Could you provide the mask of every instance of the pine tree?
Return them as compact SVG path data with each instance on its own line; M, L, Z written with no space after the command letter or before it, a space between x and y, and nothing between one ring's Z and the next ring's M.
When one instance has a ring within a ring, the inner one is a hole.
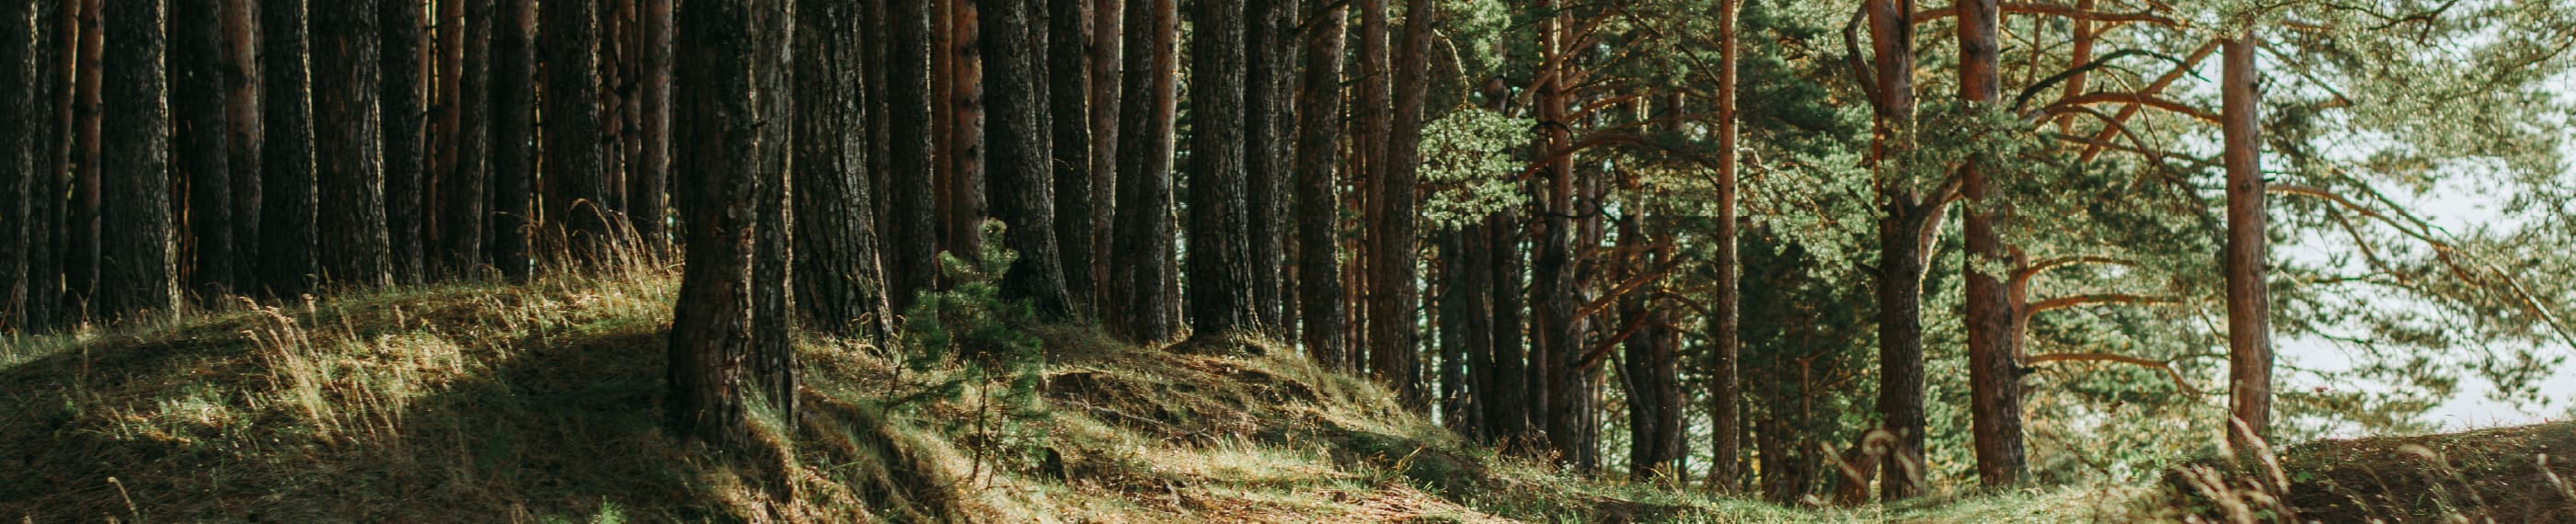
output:
M544 165L549 179L544 220L551 229L559 228L565 250L579 264L595 263L613 237L609 227L608 178L603 156L605 145L601 132L598 49L600 40L595 13L596 2L542 2L541 48L545 49Z
M263 135L260 281L274 297L292 298L313 290L321 270L317 252L319 229L317 218L318 201L308 54L307 0L284 0L261 5L263 76L262 108Z
M381 32L377 0L314 3L311 15L314 41L311 56L315 146L314 151L319 192L317 216L331 218L321 221L318 251L325 254L322 273L333 285L368 287L389 284L391 273L381 141L379 47Z
M1213 340L1239 329L1255 328L1258 321L1251 289L1246 168L1245 89L1245 13L1243 0L1199 0L1192 8L1190 107L1194 108L1188 172L1189 200L1187 207L1186 305L1193 338Z
M1179 36L1177 0L1137 0L1126 9L1127 47L1122 106L1128 108L1120 125L1115 251L1126 258L1113 266L1109 317L1112 332L1134 342L1162 342L1179 334L1181 328L1173 208L1173 166Z
M891 332L891 313L879 267L879 242L868 181L862 170L866 151L860 136L860 108L851 94L861 89L857 68L858 2L823 0L803 0L797 8L795 90L799 114L795 121L794 177L794 235L796 299L804 318L820 332L884 341Z
M1003 241L1017 255L1001 281L1002 297L1029 301L1041 318L1066 318L1072 311L1065 287L1062 255L1056 243L1051 137L1047 130L1047 87L1036 42L1032 41L1034 3L1042 0L978 0L984 27L981 34L988 130L985 139L988 154L986 195L991 197L993 216L1006 224Z
M166 72L167 42L163 30L167 7L159 0L114 0L106 9L107 50L103 58L103 84L102 165L101 251L96 309L107 317L174 315L178 297L169 170L170 153Z

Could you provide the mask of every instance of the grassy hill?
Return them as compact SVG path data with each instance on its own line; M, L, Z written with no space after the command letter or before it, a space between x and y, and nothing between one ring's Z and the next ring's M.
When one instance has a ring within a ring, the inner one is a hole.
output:
M1501 522L2010 522L2128 521L2214 508L2213 499L2160 498L2144 487L2070 486L1934 497L1897 505L1838 509L1792 508L1562 475L1538 461L1499 455L1396 408L1389 394L1359 379L1320 370L1278 345L1248 339L1208 355L1118 344L1082 327L1041 326L1012 334L1044 346L1043 360L1014 367L972 359L910 360L868 346L821 339L800 340L803 387L793 428L761 415L760 432L786 458L766 469L671 439L657 429L664 333L677 280L659 269L553 277L522 286L458 285L380 291L287 307L255 307L158 323L11 340L0 348L0 472L0 519L55 521L750 522ZM797 496L783 503L763 496L751 471L784 470Z

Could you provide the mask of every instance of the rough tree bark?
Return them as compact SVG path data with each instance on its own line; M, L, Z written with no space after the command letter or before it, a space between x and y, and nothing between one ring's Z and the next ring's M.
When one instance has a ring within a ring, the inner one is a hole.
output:
M1538 27L1541 68L1534 80L1536 111L1542 131L1537 148L1546 187L1540 207L1544 226L1532 260L1532 364L1536 369L1539 403L1536 418L1560 463L1570 463L1591 446L1583 431L1585 390L1580 371L1573 366L1580 357L1583 326L1581 298L1576 294L1574 196L1577 190L1571 155L1557 153L1572 145L1567 117L1568 101L1564 88L1566 60L1558 3L1553 0L1541 0L1538 11L1547 14Z
M883 342L890 333L891 310L882 286L873 200L865 173L859 109L852 94L859 90L858 2L830 0L802 0L797 9L795 95L800 114L795 119L794 195L796 299L804 318L817 329L837 335Z
M640 54L636 103L639 107L638 138L640 152L630 173L626 199L637 237L643 240L647 249L657 251L668 246L666 215L669 204L667 185L671 177L670 144L673 5L676 0L640 0L637 27L640 43Z
M396 282L409 283L421 281L423 273L423 238L426 221L425 182L426 105L424 88L423 50L431 44L426 40L427 8L423 0L377 0L382 28L380 53L382 72L381 93L383 136L380 146L383 164L383 196L387 229L389 267Z
M481 249L484 241L487 192L490 168L487 162L491 148L491 77L492 39L499 13L496 0L469 0L471 17L462 27L453 28L461 33L461 66L455 99L450 102L457 106L457 134L447 139L453 146L455 159L440 190L442 216L439 266L450 276L464 276L482 264Z
M1346 342L1349 322L1342 295L1337 228L1340 211L1335 193L1343 111L1341 81L1348 6L1329 0L1308 0L1309 9L1317 10L1313 31L1305 36L1304 47L1308 59L1297 95L1298 134L1294 160L1296 209L1300 334L1308 354L1326 369L1346 371L1348 360Z
M1193 114L1188 173L1190 185L1187 228L1186 299L1193 339L1214 340L1236 330L1255 328L1258 321L1251 292L1249 221L1245 161L1246 14L1243 0L1197 0L1191 12L1191 88L1188 93ZM1420 406L1419 392L1406 397L1412 405Z
M1417 276L1419 218L1416 213L1418 171L1422 160L1418 150L1424 123L1424 99L1429 88L1427 60L1435 14L1429 0L1407 0L1405 29L1395 57L1392 119L1381 167L1371 185L1373 208L1369 313L1371 374L1392 387L1401 403L1417 410L1427 409L1429 400L1422 387L1418 330L1420 292Z
M1897 436L1897 446L1879 466L1887 470L1890 481L1882 483L1882 497L1889 500L1908 498L1921 492L1922 449L1925 433L1921 313L1921 289L1925 268L1922 232L1938 217L1937 206L1916 188L1881 185L1880 256L1877 286L1881 389L1876 407L1884 428ZM1912 0L1871 0L1866 7L1873 49L1875 90L1872 163L1880 173L1897 172L1896 160L1909 141L1914 110Z
M2230 351L2230 415L2248 428L2244 434L2231 429L2229 435L2238 450L2252 449L2252 439L2267 438L2271 400L2272 350L2268 323L2267 252L2264 182L2260 167L2259 97L2254 36L2250 30L2223 43L2222 89L2228 226L2223 263L2225 267Z
M107 116L102 125L102 225L100 235L101 252L96 310L104 317L131 318L174 315L178 304L172 208L168 170L170 157L167 94L165 21L166 7L161 0L111 0L105 27L108 47L103 58L104 111Z
M981 39L990 35L983 35L978 0L950 0L949 49L945 50L950 58L949 129L946 159L947 169L943 236L947 252L964 260L979 261L983 249L980 224L988 215L985 157L988 153L984 135L988 117L985 113L984 68Z
M379 44L378 0L316 2L312 12L315 146L319 193L317 216L332 218L322 222L318 251L324 254L323 274L332 285L370 287L390 284L391 271L384 190L379 105Z
M261 120L261 61L258 54L258 16L263 4L254 0L224 0L222 7L222 42L226 63L222 70L223 84L226 89L225 107L231 151L228 156L232 195L230 225L234 260L230 287L235 293L254 294L258 287L258 266L263 203L262 165L265 133Z
M1722 494L1735 493L1742 484L1741 450L1743 389L1740 377L1740 281L1737 222L1739 114L1737 110L1738 66L1741 50L1737 29L1741 0L1719 0L1719 58L1716 103L1717 121L1716 232L1709 241L1715 245L1709 264L1717 270L1710 321L1714 336L1711 342L1710 397L1712 460L1707 484L1712 491Z
M887 96L890 129L914 130L889 136L888 156L889 222L884 266L891 304L898 312L909 308L915 296L931 288L937 277L936 259L938 235L931 150L933 133L925 133L932 120L930 92L931 34L933 30L928 7L932 0L889 0L888 18L880 23L884 34L890 35Z
M1968 254L1965 258L1965 319L1969 342L1972 425L1980 479L1985 486L2002 486L2017 482L2026 467L2021 435L2018 359L2013 348L2016 337L2012 327L2016 312L1999 275L1985 269L2009 263L2011 253L1999 234L2012 213L2003 203L1987 201L1991 190L1983 158L1971 158L1962 167L1962 190L1970 205L1963 211L1963 229ZM1989 110L2000 97L1998 24L1999 10L1995 0L1971 0L1957 3L1961 81L1961 97L1970 111Z
M1029 29L1046 37L1039 45L1048 50L1047 103L1049 126L1052 133L1053 212L1051 220L1060 257L1060 268L1068 307L1087 313L1096 293L1095 271L1093 166L1096 159L1090 116L1092 37L1092 19L1088 0L1046 0L1045 11L1033 17L1045 21Z
M103 61L105 37L101 13L106 0L80 0L77 17L78 37L75 64L77 71L74 87L75 106L72 150L70 154L74 168L65 253L62 257L66 291L64 316L66 321L80 321L80 316L98 312L96 295L100 269L101 156Z
M609 227L608 188L603 153L606 146L602 135L597 53L600 38L595 16L596 3L587 1L542 2L542 39L545 52L544 162L550 190L544 219L550 229L559 228L564 251L577 264L596 263L613 237Z
M36 171L35 155L39 148L38 132L50 118L37 109L50 100L38 95L39 76L50 71L41 71L37 49L42 45L36 12L43 7L34 2L13 2L0 8L0 98L0 126L21 130L0 137L0 333L29 332L24 307L35 279L30 277L31 254L43 252L29 239L37 228L33 224L38 216L29 214L30 203L42 197L40 179L46 175Z
M1491 372L1482 375L1481 399L1486 401L1486 434L1518 451L1527 450L1536 429L1532 426L1537 398L1534 394L1533 363L1526 359L1527 337L1523 329L1527 292L1523 289L1522 276L1527 265L1520 247L1524 226L1516 209L1506 209L1487 216L1483 227L1488 235L1491 292Z
M751 11L755 65L749 70L753 80L753 106L759 118L760 137L752 169L758 180L752 208L756 218L752 290L753 328L750 365L755 391L771 403L782 423L794 425L797 378L790 336L794 303L791 269L796 262L789 238L795 222L787 199L796 191L789 176L789 144L796 119L793 96L789 92L793 78L794 4L789 2L756 3Z
M167 70L172 87L168 93L172 133L170 175L188 188L185 222L190 246L187 285L205 304L212 304L234 289L235 262L233 182L230 114L226 111L224 74L228 60L221 24L204 22L223 19L222 0L179 0L167 3L170 17L188 22L168 26L171 44Z
M317 208L318 204L310 83L308 73L307 0L279 0L261 5L263 88L261 110L265 142L262 152L262 199L260 235L260 281L268 293L279 298L292 298L313 290L319 273Z
M1172 177L1177 82L1178 0L1136 0L1126 9L1127 52L1122 101L1125 116L1119 127L1120 135L1115 243L1122 262L1113 266L1109 317L1113 332L1132 342L1165 342L1180 332L1175 259Z
M525 282L530 274L530 227L533 222L532 194L536 163L536 49L533 42L537 21L534 0L500 0L499 11L494 15L491 68L489 145L491 149L487 214L487 259L508 281Z
M677 182L693 190L677 192L687 239L681 289L670 334L666 425L673 433L728 449L741 450L754 444L747 418L746 393L754 388L748 373L752 355L767 348L753 348L751 292L754 218L750 201L759 190L757 145L762 131L754 100L753 83L746 73L759 65L752 42L756 39L749 0L690 0L677 19L675 120L693 123L673 129Z
M1091 215L1083 218L1092 222L1092 265L1093 293L1087 296L1075 295L1075 300L1093 304L1093 311L1104 319L1106 308L1126 306L1109 302L1107 288L1112 286L1108 261L1112 260L1113 223L1118 175L1117 164L1122 101L1120 97L1125 33L1122 29L1126 0L1088 0L1091 4L1091 56L1089 108L1091 148Z
M1047 84L1033 36L1033 5L1043 0L978 0L985 25L980 40L986 62L984 79L989 133L986 137L988 164L987 194L992 200L993 217L1005 223L1003 242L1017 255L1004 275L999 290L1006 299L1029 300L1040 318L1065 319L1072 311L1066 292L1062 254L1056 242L1052 138L1047 131Z
M1250 275L1255 310L1261 327L1286 334L1290 292L1284 287L1289 219L1288 210L1293 115L1290 104L1295 77L1294 30L1289 13L1297 0L1247 0L1245 125L1247 138L1246 160Z

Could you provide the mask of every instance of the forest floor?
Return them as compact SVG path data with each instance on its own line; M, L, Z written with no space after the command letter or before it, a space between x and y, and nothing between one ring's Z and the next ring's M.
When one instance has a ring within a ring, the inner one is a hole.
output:
M771 453L728 458L670 438L657 428L664 336L677 279L662 269L545 278L523 286L461 284L376 291L295 306L188 315L179 320L0 341L0 520L254 522L867 522L2060 522L2170 520L2189 512L2223 520L2249 500L2290 500L2295 508L2331 508L2336 498L2271 497L2250 477L2211 476L2240 490L2096 485L2027 488L1852 508L1797 508L1566 476L1536 461L1495 453L1401 410L1384 390L1349 376L1326 372L1274 345L1249 339L1206 353L1120 345L1088 329L1040 325L1021 334L1046 346L1043 361L1017 366L898 360L871 347L818 339L799 340L802 386L794 428L759 414L756 431ZM2562 499L2496 498L2531 484L2506 472L2534 447L2562 454L2576 439L2568 425L2292 448L2281 458L2300 487L2340 483L2316 493L2358 493L2353 486L2490 496L2481 502L2445 495L2435 507L2565 521ZM2351 465L2418 450L2455 459L2451 483ZM2413 509L2426 499L2390 496L2362 506ZM765 487L781 476L795 497L781 504ZM2302 517L2365 515L2319 509Z

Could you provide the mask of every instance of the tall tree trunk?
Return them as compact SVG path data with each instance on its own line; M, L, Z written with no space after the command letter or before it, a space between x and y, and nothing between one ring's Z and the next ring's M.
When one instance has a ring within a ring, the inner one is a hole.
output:
M1061 261L1060 265L1068 306L1088 313L1096 292L1094 204L1099 199L1094 193L1093 164L1099 160L1094 145L1090 106L1092 61L1095 54L1090 0L1046 0L1046 13L1033 17L1045 21L1044 27L1030 27L1048 37L1043 46L1047 50L1049 126L1052 132L1053 210L1052 223Z
M2011 324L2015 314L2000 275L1981 269L2009 263L2011 253L1999 234L2012 213L2005 203L1987 200L1991 190L1984 163L1993 159L1971 157L1963 168L1963 194L1972 204L1964 211L1963 226L1967 250L1965 272L1965 319L1969 342L1972 425L1980 479L1985 486L2002 486L2018 482L2026 466L2022 444L2018 360L2013 349L2015 337ZM1999 10L1995 0L1972 0L1956 4L1959 17L1957 33L1961 59L1961 97L1969 111L1992 110L2000 95L1998 25Z
M1105 321L1108 308L1126 306L1109 302L1107 288L1114 286L1108 261L1113 260L1114 212L1117 197L1119 128L1123 104L1121 98L1121 69L1124 64L1124 20L1126 0L1085 0L1092 3L1089 107L1091 150L1090 181L1091 215L1083 218L1092 222L1092 263L1089 268L1094 284L1090 296L1076 295L1075 300L1093 305L1093 311Z
M491 76L492 38L502 21L496 0L468 0L473 17L462 25L452 28L462 33L462 68L452 104L457 105L458 133L447 140L454 146L455 159L440 190L442 215L441 259L439 265L452 276L467 275L483 262L482 249L485 240L486 206L491 167L487 162L492 144Z
M70 161L74 90L79 2L70 0L39 0L31 14L36 17L33 55L36 67L30 78L32 98L45 106L34 116L42 121L28 127L36 149L31 153L29 203L25 210L28 217L26 284L22 313L27 329L42 330L58 326L64 309L62 299L63 254L69 234L65 227L67 202L63 199L69 188Z
M1489 250L1491 315L1491 372L1482 375L1480 399L1486 401L1487 434L1516 451L1527 451L1537 428L1532 427L1533 408L1539 399L1532 393L1537 381L1532 378L1534 362L1526 360L1526 337L1523 327L1528 296L1522 285L1522 275L1527 266L1520 246L1524 226L1515 210L1507 209L1486 217L1483 226L1489 236L1486 243Z
M1566 67L1557 2L1542 0L1538 10L1546 15L1539 23L1541 62L1535 85L1538 122L1545 130L1539 140L1542 173L1548 186L1541 208L1545 226L1532 261L1534 279L1530 292L1534 313L1532 323L1534 350L1531 360L1536 368L1540 393L1538 418L1560 463L1573 462L1591 444L1582 438L1584 382L1574 364L1579 357L1584 319L1578 318L1581 299L1576 295L1574 197L1576 190L1571 155L1558 153L1572 145L1566 112L1568 103L1564 87Z
M1442 282L1439 299L1444 356L1442 369L1444 412L1459 433L1490 442L1491 435L1484 431L1492 426L1484 421L1492 398L1487 394L1493 383L1486 378L1493 370L1491 343L1491 302L1490 234L1479 224L1471 223L1442 234Z
M932 63L930 4L933 0L890 0L884 34L890 34L887 95L890 129L914 130L889 136L889 198L888 249L884 263L892 306L898 311L908 310L917 294L929 290L937 278L936 260L938 232L933 178L932 133L922 133L932 123L931 78L936 75L925 75Z
M13 2L0 7L0 98L0 126L21 130L0 137L0 335L33 331L27 326L26 304L36 279L30 277L31 256L43 253L30 239L41 216L29 214L32 203L42 197L40 179L50 174L37 171L36 154L41 146L37 139L50 117L38 108L48 106L49 99L39 96L38 79L44 74L38 57L43 34L37 27L41 18L35 15L44 7L35 2Z
M1707 480L1710 490L1720 494L1735 493L1742 484L1741 449L1743 388L1740 377L1740 267L1738 223L1739 115L1737 108L1738 68L1741 51L1737 26L1742 0L1720 0L1718 8L1720 57L1716 103L1717 120L1716 231L1710 241L1715 251L1709 262L1717 271L1709 321L1712 325L1710 391L1712 462Z
M2231 429L2229 435L2239 450L2252 449L2248 433L2255 439L2267 438L2271 404L2272 347L2268 321L2269 307L2267 284L2268 247L2266 243L2265 184L2260 168L2259 96L2255 53L2256 39L2250 30L2223 43L2222 88L2228 228L2223 259L2229 327L2231 416L2247 428L2245 434Z
M793 77L794 5L785 1L755 5L751 15L755 38L752 42L756 63L750 70L753 81L753 105L759 117L760 133L753 165L759 181L752 208L756 217L752 291L753 327L750 369L756 391L772 405L781 421L794 427L797 378L790 338L794 301L791 269L795 263L790 237L794 222L788 200L796 191L789 176L789 148L796 119L794 101L790 92Z
M545 56L545 99L543 132L546 175L550 178L545 222L561 230L564 251L579 265L597 262L611 239L603 136L601 132L597 51L600 38L594 11L595 1L543 2L541 35Z
M178 302L172 208L169 179L170 148L168 126L165 23L166 7L160 0L111 0L115 5L105 7L109 47L103 58L105 120L102 130L103 190L100 274L97 310L109 317L145 317L174 315Z
M1371 368L1373 375L1393 388L1400 402L1417 410L1427 408L1428 399L1421 385L1417 326L1420 294L1417 281L1417 239L1419 218L1416 213L1418 171L1421 161L1418 150L1424 123L1424 98L1429 90L1427 64L1431 29L1437 26L1429 0L1407 0L1405 31L1395 57L1393 114L1382 165L1372 183L1372 202L1375 206L1370 283L1372 293L1369 304Z
M312 15L314 45L312 55L315 126L315 152L319 192L317 216L332 218L322 222L319 252L328 254L322 267L326 279L334 285L370 287L389 284L391 273L380 128L380 55L377 51L381 36L376 0L316 3Z
M1115 243L1122 262L1113 266L1109 318L1113 332L1132 342L1166 341L1180 332L1176 285L1172 177L1177 82L1178 0L1136 0L1126 11L1127 52L1122 94L1123 119L1119 127L1120 135Z
M1312 32L1305 35L1304 46L1308 60L1297 96L1298 137L1295 155L1298 275L1301 339L1309 355L1328 370L1349 371L1346 341L1349 322L1341 286L1338 228L1340 209L1335 193L1343 111L1341 88L1347 7L1330 0L1308 0L1309 8L1316 11Z
M423 195L421 200L423 233L421 251L424 281L433 281L460 274L450 263L447 248L452 244L446 238L455 235L448 231L448 192L453 189L463 167L458 165L463 127L461 94L464 72L465 37L468 30L465 17L468 0L437 1L432 23L434 50L429 100L432 119L427 136L429 149L425 151Z
M950 122L946 160L948 167L944 236L947 250L963 260L980 260L983 248L979 224L988 216L984 160L988 153L985 138L986 121L984 83L986 79L981 39L992 36L982 34L979 5L982 0L952 0L949 25L951 48L947 50L951 65Z
M99 312L97 295L101 266L101 152L104 34L102 11L106 0L77 0L80 10L78 15L79 37L76 62L74 134L71 157L75 164L66 252L62 258L66 289L66 321L78 321L80 315Z
M989 124L988 194L993 200L994 217L1005 223L1004 244L1018 255L1002 278L1000 293L1007 299L1029 300L1041 318L1064 319L1072 312L1066 293L1062 254L1056 242L1052 137L1047 133L1048 91L1036 42L1032 42L1033 5L1043 0L978 0L985 25L981 34Z
M677 20L674 121L692 123L673 129L677 182L690 190L676 192L687 238L681 288L670 334L665 413L672 433L737 451L754 445L747 415L746 392L754 391L749 360L770 348L753 347L752 270L754 217L752 199L760 190L758 143L762 134L752 79L743 73L764 66L754 49L757 38L749 0L688 0Z
M802 0L797 9L796 96L794 179L794 236L796 296L800 311L813 327L837 335L885 342L892 317L881 280L873 198L863 169L865 148L860 136L862 116L852 94L859 91L858 2L829 0Z
M317 208L318 202L310 83L308 73L307 0L282 0L261 5L263 94L261 103L264 141L262 152L261 264L260 281L270 295L290 299L313 290L319 273Z
M533 183L537 170L536 127L536 48L533 43L537 20L534 0L500 0L500 11L495 13L492 63L490 144L491 150L487 253L490 262L511 282L526 282L530 273L530 230L533 223Z
M1370 286L1374 283L1376 223L1375 185L1385 174L1386 143L1392 122L1392 95L1388 24L1386 0L1356 0L1360 21L1359 50L1356 57L1357 74L1352 113L1353 125L1351 142L1356 153L1353 163L1350 197L1361 217L1354 226L1358 233L1351 246L1348 296L1354 317L1352 371L1357 372L1371 365L1376 309L1368 302L1374 295Z
M377 0L383 32L381 38L382 82L381 86L383 141L380 146L383 164L383 194L387 231L389 265L395 282L410 283L423 279L424 226L427 222L424 181L427 106L425 102L423 52L432 47L426 38L427 7L422 0Z
M1882 483L1882 496L1890 501L1921 494L1925 429L1921 316L1920 311L1925 247L1923 234L1938 217L1936 206L1912 187L1889 187L1879 196L1884 214L1880 221L1880 272L1877 283L1881 389L1877 405L1883 428L1897 435L1896 449L1883 460L1889 481ZM1866 9L1875 59L1876 100L1872 160L1881 176L1902 172L1897 160L1909 146L1914 108L1911 0L1871 0Z
M1295 78L1295 27L1289 18L1297 0L1248 0L1246 116L1248 143L1246 161L1251 280L1255 311L1262 326L1286 334L1290 294L1285 286L1287 237L1291 223L1288 213L1293 117L1290 105Z
M634 101L639 107L638 138L640 151L626 187L626 201L633 219L636 236L652 251L668 246L666 223L669 202L667 186L671 176L670 144L673 5L676 0L640 0L637 28L640 42L640 71L636 71L638 99Z
M175 87L168 92L173 132L171 174L188 188L185 222L191 246L187 284L208 305L233 289L235 253L232 224L234 211L231 164L230 115L226 112L224 72L228 63L221 25L202 21L222 20L222 0L177 0L168 4L170 17L191 22L169 25L169 39L175 43L168 57L168 73Z
M1243 0L1197 0L1191 13L1191 88L1188 92L1193 113L1188 175L1190 183L1187 234L1190 247L1186 254L1187 304L1194 338L1213 340L1235 330L1254 328L1258 322L1251 293L1245 142L1246 22ZM1422 400L1418 391L1404 398L1417 408Z
M261 61L258 54L258 16L263 3L253 0L222 0L222 43L226 60L222 73L226 90L225 107L230 151L228 155L231 183L231 235L234 258L230 289L236 293L257 294L261 239L259 226L262 221L264 127L261 120Z

